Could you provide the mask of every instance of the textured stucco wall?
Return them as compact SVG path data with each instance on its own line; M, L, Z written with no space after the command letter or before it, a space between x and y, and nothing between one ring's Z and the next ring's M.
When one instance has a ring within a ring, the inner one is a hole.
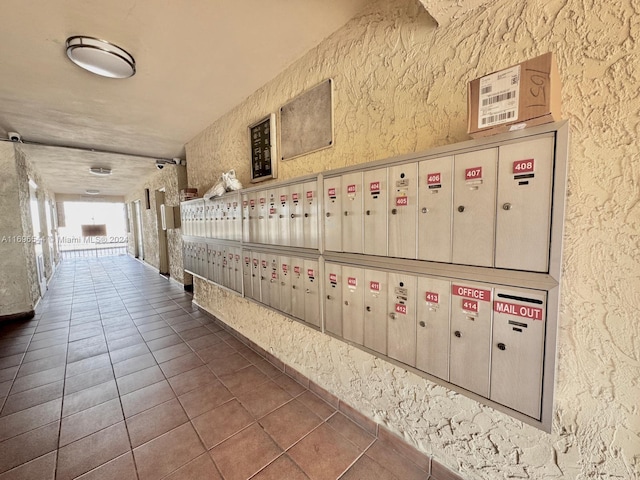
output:
M187 144L189 186L205 191L225 169L235 168L243 184L250 180L246 126L327 77L335 78L335 147L280 164L281 179L466 140L466 83L473 78L549 51L556 52L562 79L563 116L571 120L569 187L565 232L561 314L559 323L556 404L552 434L547 434L482 405L197 279L195 284L196 300L248 337L369 416L404 436L407 440L469 479L527 478L538 479L640 478L640 323L637 319L640 306L640 159L640 81L638 49L640 38L640 4L631 0L588 1L560 0L517 2L498 0L453 21L447 28L437 28L429 15L413 0L381 0Z
M155 191L165 188L165 206L180 206L180 190L186 187L186 167L180 166L166 165L164 169L152 173L136 190L124 198L127 204L137 200L141 200L141 205L144 248L144 261L159 269L159 256L158 225L156 209ZM184 283L181 228L167 230L167 241L169 257L170 277L179 282ZM133 229L133 216L130 211L130 217L131 232L128 236L128 251L131 253L135 252ZM149 189L151 209L145 209L145 188Z
M15 242L14 237L24 235L22 219L20 213L21 199L19 193L18 174L13 144L0 142L0 169L3 173L0 185L0 316L26 312L34 309L28 286L27 263L24 258L25 250L24 244Z

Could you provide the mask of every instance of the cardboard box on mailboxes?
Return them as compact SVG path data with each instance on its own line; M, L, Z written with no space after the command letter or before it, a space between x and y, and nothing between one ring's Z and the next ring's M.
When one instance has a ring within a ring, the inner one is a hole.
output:
M468 86L468 133L475 138L497 134L560 120L561 95L561 84L556 60L551 52L513 66L484 76L471 81Z

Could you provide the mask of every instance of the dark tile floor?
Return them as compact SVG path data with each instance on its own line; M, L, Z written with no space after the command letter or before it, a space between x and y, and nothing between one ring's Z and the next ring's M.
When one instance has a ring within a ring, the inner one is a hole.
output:
M64 260L31 321L0 325L0 479L58 480L137 479L223 479L290 480L301 479L427 479L429 475L382 439L375 437L218 326L216 322L192 306L190 297L180 286L161 277L155 271L128 256Z

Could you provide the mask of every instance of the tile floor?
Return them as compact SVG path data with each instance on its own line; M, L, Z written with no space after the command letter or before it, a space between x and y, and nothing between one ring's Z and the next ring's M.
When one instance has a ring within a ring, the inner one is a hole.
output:
M0 479L58 480L137 479L144 480L177 479L273 480L320 479L428 479L428 464L419 467L370 430L362 427L231 335L210 318L192 306L191 297L180 286L161 277L154 270L127 256L64 260L32 320L0 325Z

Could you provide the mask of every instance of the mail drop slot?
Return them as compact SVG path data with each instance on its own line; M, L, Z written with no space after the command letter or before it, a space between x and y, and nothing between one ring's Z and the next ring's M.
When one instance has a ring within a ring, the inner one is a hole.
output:
M540 419L544 355L544 342L546 322L546 293L540 291L509 288L495 289L495 296L493 302L493 330L490 399L537 419Z

